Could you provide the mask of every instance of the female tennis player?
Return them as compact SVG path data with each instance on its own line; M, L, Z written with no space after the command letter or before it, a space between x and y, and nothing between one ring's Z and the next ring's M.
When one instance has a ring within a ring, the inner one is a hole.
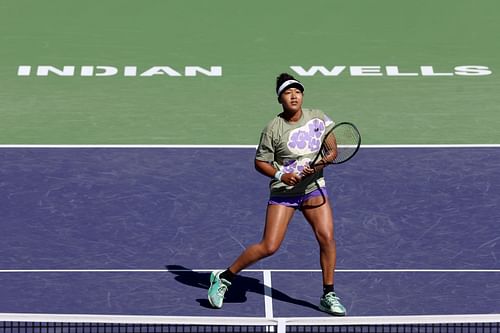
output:
M297 209L300 210L314 232L320 248L320 259L323 281L323 294L318 305L321 310L334 315L343 316L347 312L334 292L334 273L336 262L336 247L334 237L333 216L324 181L322 167L310 167L309 163L319 151L323 135L335 125L322 111L302 108L304 85L286 72L277 77L276 88L278 100L282 107L282 112L268 123L262 132L255 159L255 168L261 173L271 178L269 198L263 236L261 241L246 248L231 266L224 271L215 271L211 273L208 297L210 304L217 309L222 307L225 294L237 273L261 259L271 255L277 251L283 241L288 225Z

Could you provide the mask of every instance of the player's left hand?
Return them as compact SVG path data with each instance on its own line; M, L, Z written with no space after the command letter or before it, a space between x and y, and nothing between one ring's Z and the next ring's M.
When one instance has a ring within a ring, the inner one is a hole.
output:
M308 176L314 174L316 172L315 168L313 168L309 166L305 166L303 170L301 171L301 175L304 176Z

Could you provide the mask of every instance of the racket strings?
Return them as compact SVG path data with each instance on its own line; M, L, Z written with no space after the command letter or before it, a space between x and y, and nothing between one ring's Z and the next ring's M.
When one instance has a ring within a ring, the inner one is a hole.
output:
M351 124L345 123L335 128L324 140L322 151L322 162L328 164L332 163L337 164L344 162L351 158L357 151L359 147L361 138L357 129Z

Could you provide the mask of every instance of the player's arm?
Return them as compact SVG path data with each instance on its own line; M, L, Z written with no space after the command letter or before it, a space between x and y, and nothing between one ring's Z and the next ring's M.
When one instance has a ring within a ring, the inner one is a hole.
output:
M318 164L322 164L324 165L329 163L333 163L337 157L338 153L337 143L335 135L334 136L333 132L326 137L324 142L323 145L323 157Z
M266 176L271 178L275 178L275 176L278 171L273 165L265 161L263 161L256 159L255 162L255 169L260 173ZM299 182L301 178L299 175L292 173L284 173L280 178L282 182L288 185L295 185Z

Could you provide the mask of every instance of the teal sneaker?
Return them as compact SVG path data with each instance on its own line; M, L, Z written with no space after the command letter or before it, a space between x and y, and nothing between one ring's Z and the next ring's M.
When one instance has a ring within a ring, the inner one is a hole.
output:
M320 298L320 302L319 309L330 314L337 316L345 316L346 312L346 310L344 306L340 303L340 298L336 296L335 292L330 292Z
M211 273L210 280L210 287L208 291L208 299L211 305L215 308L222 308L225 293L226 293L231 283L228 281L219 277L222 271L215 271Z

